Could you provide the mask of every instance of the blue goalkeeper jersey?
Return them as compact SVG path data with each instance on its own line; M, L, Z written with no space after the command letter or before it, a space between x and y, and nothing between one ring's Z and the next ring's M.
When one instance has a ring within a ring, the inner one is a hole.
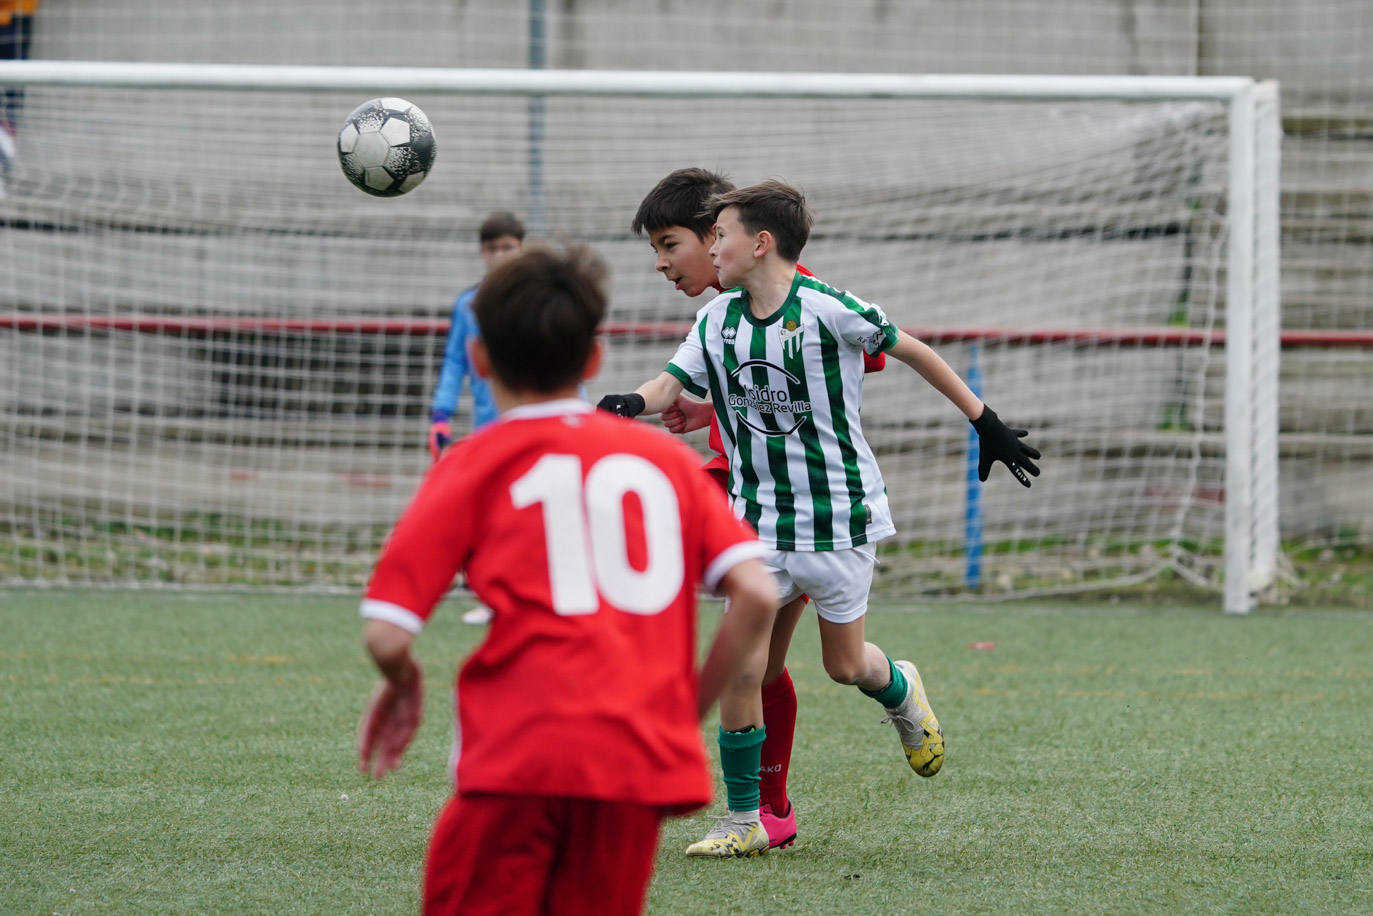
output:
M480 337L477 324L470 308L478 287L474 285L459 294L453 307L443 362L431 405L431 414L434 420L446 419L456 411L465 379L470 387L473 404L473 428L479 428L496 419L497 411L488 382L472 371L467 346L469 340Z

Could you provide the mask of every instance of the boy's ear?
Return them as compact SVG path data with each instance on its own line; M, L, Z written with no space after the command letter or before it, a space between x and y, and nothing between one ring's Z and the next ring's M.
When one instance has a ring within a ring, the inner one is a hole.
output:
M581 375L582 381L589 381L597 375L602 365L604 351L602 340L598 337L594 339Z
M755 248L753 253L754 259L760 259L765 256L768 251L775 249L776 245L774 237L769 230L764 229L759 232L755 240Z
M482 338L474 337L468 340L469 359L473 369L479 377L489 380L492 378L492 368L489 353L485 347Z

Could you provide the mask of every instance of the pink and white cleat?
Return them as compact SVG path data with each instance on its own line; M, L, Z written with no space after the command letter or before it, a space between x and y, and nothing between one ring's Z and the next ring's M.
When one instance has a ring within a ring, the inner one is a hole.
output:
M777 816L770 805L762 804L759 809L760 819L769 836L769 848L784 848L794 844L797 836L796 811L794 803L789 803L788 810L785 816Z

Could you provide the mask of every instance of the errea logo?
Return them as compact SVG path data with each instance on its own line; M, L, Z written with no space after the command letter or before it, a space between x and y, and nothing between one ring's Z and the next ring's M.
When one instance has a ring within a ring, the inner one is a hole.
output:
M721 336L724 341L731 342L735 340L737 336L737 328L733 326L727 326L721 329Z

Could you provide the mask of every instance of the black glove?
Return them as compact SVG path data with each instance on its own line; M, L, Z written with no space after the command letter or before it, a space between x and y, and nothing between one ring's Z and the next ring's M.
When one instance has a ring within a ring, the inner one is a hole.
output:
M597 409L624 417L632 418L644 411L646 405L644 398L635 392L625 395L606 395L598 402Z
M1002 461L1021 484L1027 488L1032 485L1025 472L1033 476L1039 476L1039 468L1029 459L1038 459L1042 456L1037 449L1019 441L1028 435L1028 430L1008 428L990 407L984 405L983 413L975 420L971 421L979 436L979 479L985 482L995 461Z

